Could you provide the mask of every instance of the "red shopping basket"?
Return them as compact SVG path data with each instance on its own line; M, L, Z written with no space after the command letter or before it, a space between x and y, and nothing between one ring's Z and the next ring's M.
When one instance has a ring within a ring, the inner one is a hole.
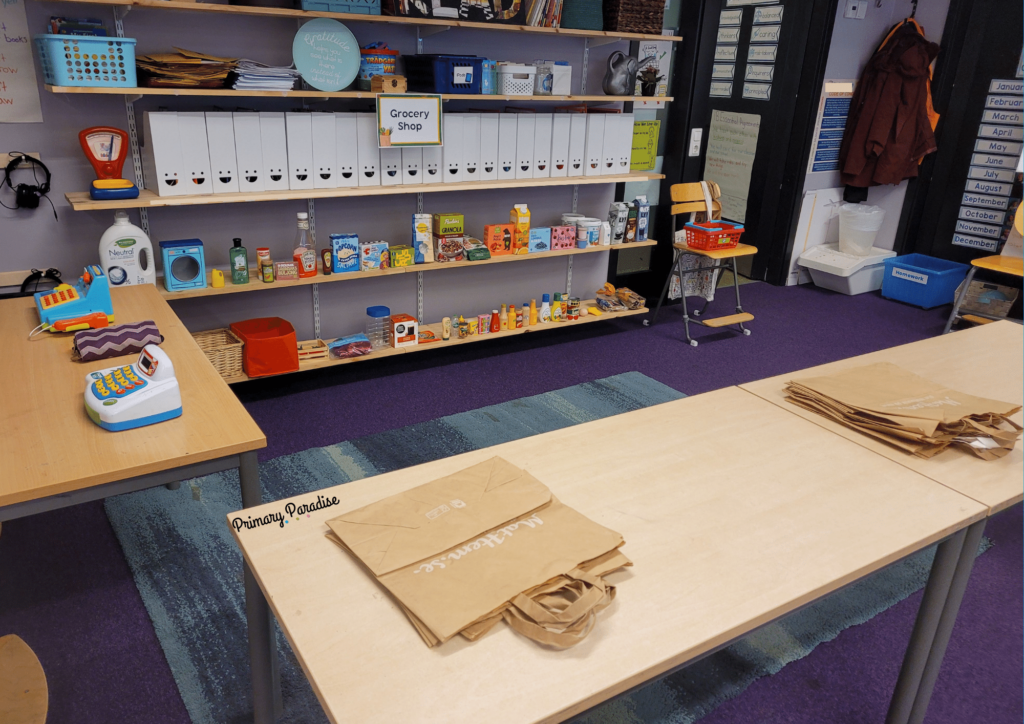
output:
M691 248L704 251L709 251L733 248L737 246L744 229L743 225L720 221L713 221L709 222L689 222L684 225L687 246Z

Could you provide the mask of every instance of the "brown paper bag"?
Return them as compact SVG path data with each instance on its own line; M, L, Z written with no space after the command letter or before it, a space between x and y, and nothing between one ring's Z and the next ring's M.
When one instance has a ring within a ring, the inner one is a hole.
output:
M558 584L537 604L554 612L538 623L549 625L556 635L551 645L562 645L594 625L590 613L608 604L613 593L602 579L579 569L580 563L598 558L622 546L622 536L597 524L555 499L545 486L528 473L497 457L485 462L327 521L339 544L355 556L400 603L428 645L444 642L471 625L488 620L521 594L549 582ZM537 630L522 625L528 636ZM528 610L531 604L519 601Z
M1022 429L1008 417L1021 409L1019 405L973 396L938 385L890 363L880 363L851 369L831 375L795 380L787 383L788 401L922 457L930 457L955 444L984 459L996 459L1011 451Z

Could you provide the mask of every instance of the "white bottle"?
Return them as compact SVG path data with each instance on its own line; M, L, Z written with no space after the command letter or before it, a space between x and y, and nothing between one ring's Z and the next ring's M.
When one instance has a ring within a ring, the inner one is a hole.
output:
M99 245L100 265L107 276L110 284L114 286L122 286L146 284L155 284L155 265L151 241L142 229L130 223L127 212L119 209L115 214L114 225L108 228L101 237Z

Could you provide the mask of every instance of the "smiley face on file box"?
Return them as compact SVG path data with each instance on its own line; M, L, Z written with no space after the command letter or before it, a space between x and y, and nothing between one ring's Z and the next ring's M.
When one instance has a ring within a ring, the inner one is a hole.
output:
M178 123L181 146L181 157L188 194L204 194L213 192L213 187L210 181L212 175L207 134L205 112L178 112Z

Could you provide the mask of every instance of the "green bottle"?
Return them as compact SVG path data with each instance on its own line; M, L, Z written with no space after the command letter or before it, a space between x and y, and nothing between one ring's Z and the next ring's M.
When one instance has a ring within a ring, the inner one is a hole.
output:
M232 284L247 284L249 281L249 276L247 252L245 248L241 246L242 240L239 238L233 238L233 246L229 251L229 255L231 270Z

